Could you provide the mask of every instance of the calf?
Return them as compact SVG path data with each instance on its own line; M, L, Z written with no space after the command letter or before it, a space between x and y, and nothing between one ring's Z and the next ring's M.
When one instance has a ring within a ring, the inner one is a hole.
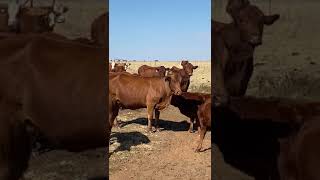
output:
M229 0L227 7L227 11L233 18L233 23L228 24L212 21L212 31L211 29L212 36L211 45L212 49L213 69L213 87L218 99L221 103L226 104L229 96L241 96L245 95L248 84L253 72L254 51L256 47L262 44L262 40L263 30L265 25L271 25L281 17L278 14L267 16L257 7L250 4L248 0Z
M199 119L200 127L200 136L199 143L196 149L195 150L196 152L200 152L202 145L203 140L208 129L209 128L211 128L211 97L207 97L205 100L205 102L199 106L197 113L198 119Z
M181 78L178 74L169 71L166 77L160 78L148 78L129 74L125 73L109 73L109 91L111 95L115 97L119 104L122 109L132 109L147 108L148 116L148 126L147 131L152 131L152 126L151 122L153 118L153 111L155 111L155 126L158 131L158 120L160 115L160 111L168 106L171 99L173 93L177 95L181 94L181 90L180 86Z
M180 75L182 78L181 85L181 89L183 92L187 92L188 88L190 84L190 77L192 76L193 72L193 70L198 68L198 66L193 66L190 62L186 61L182 61L181 64L183 67L183 69L178 68L174 66L170 69L170 70L180 74Z
M181 113L189 118L190 118L189 121L190 124L188 132L193 132L193 127L195 121L198 126L198 117L197 113L198 109L198 105L202 104L204 102L204 98L206 97L210 97L210 95L208 94L201 93L197 93L183 92L181 95L177 96L178 95L173 95L171 101L171 105L178 107Z
M165 77L166 71L167 71L170 69L168 68L163 67L165 66L153 67L147 65L143 65L138 68L138 73L140 76L147 77Z

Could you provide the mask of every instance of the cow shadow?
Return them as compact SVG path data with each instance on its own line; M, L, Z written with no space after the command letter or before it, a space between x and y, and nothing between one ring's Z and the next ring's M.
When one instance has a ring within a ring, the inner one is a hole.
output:
M110 141L113 143L111 139L116 138L116 140L120 145L115 150L110 153L109 152L109 156L113 154L114 153L121 151L130 151L130 149L132 146L136 146L142 144L147 144L151 142L149 138L143 134L139 132L114 132L110 137Z
M168 120L159 119L158 123L161 130L170 131L188 131L190 124L186 121L176 122ZM148 120L147 118L137 118L130 121L123 122L121 126L122 127L126 126L130 124L138 124L142 125L147 126ZM154 122L153 120L153 124L154 126Z

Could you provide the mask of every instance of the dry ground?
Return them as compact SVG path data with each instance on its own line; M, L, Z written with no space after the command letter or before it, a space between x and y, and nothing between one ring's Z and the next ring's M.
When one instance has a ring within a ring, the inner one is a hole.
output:
M156 133L146 133L146 110L142 109L134 111L128 110L120 111L119 119L123 121L124 125L121 129L113 128L112 132L111 145L109 151L111 154L109 161L109 174L111 180L130 179L161 179L165 180L176 179L211 179L211 131L206 135L203 146L204 152L198 153L193 152L199 137L196 133L187 133L188 128L187 117L181 114L177 108L170 106L161 112L160 119L160 126L164 130ZM211 79L210 62L201 62L191 61L192 64L200 66L195 71L191 79L190 91L205 92L210 92ZM137 72L138 67L144 64L155 66L163 65L169 67L175 66L180 67L179 62L152 62L131 62L129 72Z
M297 1L299 0L279 0L277 1L272 1L271 13L279 13L281 17L274 25L265 28L263 41L263 45L257 48L255 54L255 67L253 76L249 84L248 93L250 95L265 97L273 96L306 99L320 100L320 61L319 57L320 27L318 14L320 6L320 2L313 0ZM221 180L250 180L251 178L230 167L224 163L220 153L214 145L213 163L217 170L213 172L215 178ZM213 15L215 20L227 22L229 21L224 9L222 10L218 5L213 10ZM250 1L257 5L268 14L268 1L260 0ZM215 0L225 7L227 0Z
M26 179L39 180L86 180L89 178L106 176L107 174L106 164L107 156L106 148L99 148L101 149L87 151L79 153L74 153L63 151L51 151L40 155L32 156L31 159L29 168L25 175ZM57 2L68 6L69 10L66 15L66 23L56 25L55 32L62 34L70 38L83 37L90 37L90 26L92 21L98 16L107 10L106 1L104 0L93 0L87 1L83 0L79 1L75 0L67 0L61 1L57 0ZM43 5L50 5L53 0L34 0L34 6ZM10 0L0 0L0 3L6 3Z

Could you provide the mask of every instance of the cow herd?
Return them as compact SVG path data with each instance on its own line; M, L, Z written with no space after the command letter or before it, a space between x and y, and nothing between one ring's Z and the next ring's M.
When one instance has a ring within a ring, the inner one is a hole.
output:
M187 92L190 83L190 79L193 74L193 71L199 67L193 65L188 61L183 60L181 63L182 68L175 67L167 68L163 66L155 67L144 65L138 68L138 73L131 74L123 69L123 71L118 71L117 67L125 66L115 64L113 69L111 65L109 68L109 92L109 96L113 100L108 102L111 107L113 115L109 115L110 130L114 122L114 121L120 109L129 109L133 110L143 108L147 108L147 116L148 122L147 131L150 132L161 131L158 122L160 115L160 111L168 107L170 104L180 109L180 112L190 118L189 122L190 124L189 132L193 132L193 127L194 123L198 127L200 138L196 151L199 152L201 149L202 142L207 130L211 127L211 94ZM155 116L154 126L152 125L153 117L153 113Z
M271 97L269 98L259 98L245 95L251 77L254 69L254 51L257 46L262 45L262 41L264 25L271 25L281 17L278 14L266 16L258 7L253 5L247 0L229 0L225 11L230 15L233 21L228 24L212 20L211 39L212 46L213 97L214 95L213 112L213 126L212 130L213 136L212 140L221 151L225 162L230 165L253 177L257 180L313 180L320 179L319 167L320 153L319 149L320 127L319 114L320 116L319 102L309 102L298 100Z

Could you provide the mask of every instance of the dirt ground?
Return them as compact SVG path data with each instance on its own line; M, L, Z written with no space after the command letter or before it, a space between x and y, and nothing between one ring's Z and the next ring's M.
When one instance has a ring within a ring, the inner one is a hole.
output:
M319 48L320 36L318 32L320 31L320 25L318 22L318 11L320 7L320 2L313 0L297 1L299 0L280 0L276 1L272 1L271 8L271 13L280 13L280 19L272 25L264 28L264 33L263 44L255 50L255 67L254 72L249 84L247 94L260 97L268 97L272 96L293 98L311 100L320 100L320 58L319 60L320 53ZM213 176L215 179L224 180L251 180L252 178L247 176L224 163L220 153L216 146L213 146L213 165L215 170ZM216 0L217 4L213 5L212 10L213 19L224 22L230 22L224 8L228 0ZM251 0L251 2L259 7L268 15L268 1L260 0Z
M191 133L187 132L189 125L186 121L188 118L181 114L177 108L170 106L161 112L160 117L160 127L164 130L154 133L147 133L146 128L147 122L145 109L135 110L122 110L118 117L123 123L123 127L119 128L113 128L111 136L111 144L109 150L111 156L109 159L109 176L111 180L130 179L161 179L165 180L176 179L211 179L211 132L207 132L203 145L203 152L195 153L194 150L197 144L199 137L197 133ZM210 92L211 79L210 72L211 62L201 62L191 61L192 64L200 66L195 70L191 80L190 91L205 92ZM157 62L157 65L152 62L131 62L128 72L137 72L138 67L143 64L147 64L153 66L163 65L167 67L175 66L180 67L179 62Z
M107 176L107 155L106 148L99 148L101 149L92 150L79 153L75 153L57 150L44 153L39 155L37 154L32 155L29 168L25 175L25 179L36 180L86 180L92 178ZM54 31L70 38L85 37L90 37L90 26L92 21L98 16L107 10L106 1L104 0L93 0L87 1L83 0L79 1L73 0L67 0L61 1L57 0L56 2L68 6L69 10L66 15L66 22L63 24L57 24ZM52 4L52 0L34 0L34 6L43 5L47 6ZM0 3L7 3L12 0L0 0Z

